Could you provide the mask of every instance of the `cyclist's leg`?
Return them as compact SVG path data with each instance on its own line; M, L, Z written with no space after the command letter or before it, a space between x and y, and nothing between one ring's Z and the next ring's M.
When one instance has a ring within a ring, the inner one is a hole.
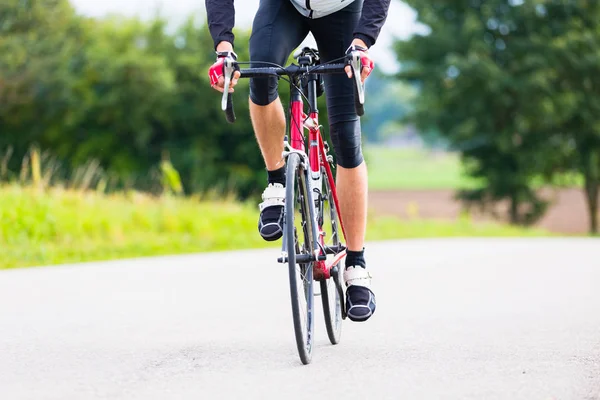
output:
M330 134L338 166L336 183L342 216L346 230L348 253L346 259L345 281L348 286L347 293L348 316L355 321L365 321L375 312L375 298L370 286L370 276L367 271L364 256L364 247L367 212L367 169L362 153L360 120L355 110L353 81L343 74L324 75L327 106L329 118ZM355 0L351 5L331 15L311 21L311 28L324 62L343 57L353 38L353 31L360 17L362 8L362 0Z
M282 235L283 209L285 193L285 167L282 162L283 140L285 132L286 121L283 107L278 96L278 82L275 77L250 79L250 115L255 133L269 176L269 184L263 195L263 201L260 206L259 231L263 238L270 241L279 239ZM304 19L289 1L275 0L261 0L253 25L249 46L251 66L261 66L258 61L268 62L283 65L292 51L301 43L308 33L308 27Z

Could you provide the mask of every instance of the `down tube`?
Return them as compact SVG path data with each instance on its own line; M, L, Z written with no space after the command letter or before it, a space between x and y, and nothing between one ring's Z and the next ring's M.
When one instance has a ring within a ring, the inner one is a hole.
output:
M338 211L338 217L342 230L345 240L347 240L342 215L342 211L339 205L336 186L335 183L330 165L326 158L325 149L323 139L321 135L319 135L319 145L321 156L326 173L326 177L328 180L334 201L335 206Z

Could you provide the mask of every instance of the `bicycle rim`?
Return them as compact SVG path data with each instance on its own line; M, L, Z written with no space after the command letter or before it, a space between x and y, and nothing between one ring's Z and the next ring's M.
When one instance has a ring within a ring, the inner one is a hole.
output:
M313 285L313 263L297 263L295 255L308 255L312 253L312 232L310 200L308 196L306 171L300 165L300 160L298 154L290 154L287 161L285 230L288 260L291 302L296 342L300 358L304 365L310 363L312 356L314 321L313 302L314 298Z
M337 283L342 283L342 267L339 263L332 266L330 271L331 275L329 279L320 281L321 296L327 333L330 341L334 345L340 342L342 323L343 291L341 296ZM322 222L323 240L323 244L327 247L337 247L341 244L338 214L333 198L333 194L328 181L325 171L322 171L323 180L321 209L320 213L322 217L319 222ZM335 256L330 254L327 258L331 259Z

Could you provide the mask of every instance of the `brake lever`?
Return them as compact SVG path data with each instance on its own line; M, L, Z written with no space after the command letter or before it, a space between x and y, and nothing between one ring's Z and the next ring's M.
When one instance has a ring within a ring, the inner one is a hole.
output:
M222 111L226 111L227 107L227 98L228 98L231 79L235 71L235 67L234 65L235 61L232 57L227 57L224 61L224 90L221 105Z
M350 65L352 69L352 74L355 81L358 96L358 100L361 105L364 105L365 97L364 89L364 85L361 81L361 71L362 65L360 52L355 50L350 53Z
M354 90L354 97L355 109L358 116L364 115L364 109L365 95L364 84L361 80L361 74L362 64L361 55L360 51L354 50L347 54L347 63L351 68L353 77L355 81Z
M226 57L224 61L224 88L221 105L222 110L225 112L227 121L231 123L234 123L236 119L233 104L232 95L229 91L231 80L235 71L239 69L239 67L235 59L231 57Z

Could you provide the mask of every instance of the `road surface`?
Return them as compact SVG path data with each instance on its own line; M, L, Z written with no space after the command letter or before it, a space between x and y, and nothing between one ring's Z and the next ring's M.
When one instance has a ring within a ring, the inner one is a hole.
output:
M341 344L330 346L325 331L320 304L317 309L316 342L312 364L302 366L295 350L286 268L276 263L277 249L135 260L106 263L0 271L0 398L7 400L84 399L467 399L587 400L600 399L600 239L433 239L368 244L366 256L372 272L379 307L374 317L366 323L344 322Z

